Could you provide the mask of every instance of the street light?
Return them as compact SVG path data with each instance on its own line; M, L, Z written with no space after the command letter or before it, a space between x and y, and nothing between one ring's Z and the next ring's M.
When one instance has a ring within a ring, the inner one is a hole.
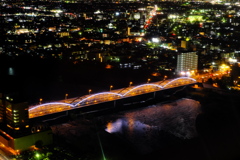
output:
M43 99L41 97L39 100L39 104L41 104Z
M167 77L167 76L165 74L164 79L165 81Z
M132 82L130 82L129 85L129 87L134 83Z
M69 94L65 94L65 101L67 99L68 95Z
M88 92L89 92L89 96L92 90L90 88Z
M149 79L148 78L147 83L149 83L151 79Z
M110 92L111 90L113 87L114 86L110 85Z

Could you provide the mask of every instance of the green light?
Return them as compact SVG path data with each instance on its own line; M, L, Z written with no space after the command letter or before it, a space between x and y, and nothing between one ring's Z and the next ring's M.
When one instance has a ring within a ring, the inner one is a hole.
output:
M222 18L222 22L225 23L226 23L226 19L224 18Z
M186 37L186 41L189 41L191 39L188 37Z
M35 156L38 160L39 159L41 158L41 155L38 153L36 153Z
M192 24L192 22L201 21L199 22L203 21L203 16L196 15L192 15L188 17L188 19Z

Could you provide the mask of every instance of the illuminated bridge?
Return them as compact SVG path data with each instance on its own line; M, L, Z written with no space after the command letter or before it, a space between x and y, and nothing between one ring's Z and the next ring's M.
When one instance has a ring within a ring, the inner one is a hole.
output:
M29 108L29 118L34 118L38 117L52 114L65 111L69 111L74 109L86 107L101 103L113 101L122 99L136 96L154 92L182 86L184 86L197 83L195 79L187 77L180 77L180 78L164 80L162 81L152 83L148 83L136 86L130 86L126 88L119 89L106 92L102 92L94 94L85 95L81 97L68 99L63 100L55 102L45 103L39 105L31 106Z

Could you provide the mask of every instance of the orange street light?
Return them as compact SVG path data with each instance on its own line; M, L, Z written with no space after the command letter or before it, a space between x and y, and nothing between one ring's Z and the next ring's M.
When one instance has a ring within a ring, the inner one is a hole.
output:
M67 99L68 95L69 94L65 94L65 101Z
M164 78L164 80L168 77L165 75Z
M43 99L41 97L39 100L39 104L41 104Z
M90 88L89 91L89 96L92 90Z
M132 82L130 82L129 85L129 87L134 83Z
M110 85L110 92L111 90L113 87L114 86Z
M149 83L151 79L148 79L147 83Z

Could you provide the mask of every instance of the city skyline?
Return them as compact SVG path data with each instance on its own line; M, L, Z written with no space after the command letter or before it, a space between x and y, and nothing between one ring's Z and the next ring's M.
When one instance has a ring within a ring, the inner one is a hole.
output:
M1 78L0 117L1 122L0 141L10 152L20 157L32 149L34 154L48 146L56 143L55 138L61 135L57 125L75 121L81 119L80 125L89 124L90 129L88 134L97 137L101 148L101 140L98 135L109 137L103 129L104 125L108 125L104 115L110 116L125 110L129 112L130 107L140 110L142 106L146 107L160 103L176 101L182 98L191 98L200 103L203 111L192 120L201 123L197 125L199 134L203 134L205 122L217 123L210 118L216 116L211 112L215 111L221 115L221 111L215 105L220 105L223 109L229 103L228 99L219 100L218 98L231 95L234 103L230 106L235 108L240 87L240 27L240 15L238 2L233 3L216 1L212 2L164 1L114 1L110 2L94 1L0 1L0 74ZM172 137L172 129L159 132L160 136ZM191 121L186 121L181 117L178 122L188 125ZM31 159L41 159L46 158L37 154ZM132 120L128 123L141 125L138 120ZM208 120L200 117L207 114L211 115ZM222 101L222 106L215 100ZM87 153L92 156L89 149ZM142 112L137 110L136 114ZM123 119L120 123L125 123ZM212 106L207 103L211 102Z

